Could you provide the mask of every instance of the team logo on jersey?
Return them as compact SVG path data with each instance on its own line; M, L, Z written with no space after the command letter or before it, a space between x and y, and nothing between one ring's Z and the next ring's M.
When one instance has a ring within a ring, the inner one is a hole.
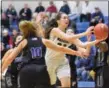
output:
M32 38L33 41L37 40L37 38Z
M60 42L56 43L61 46L67 47L68 43L68 42L59 38L57 40Z
M63 40L59 38L56 40L60 40L59 41L64 43L68 43L68 41Z

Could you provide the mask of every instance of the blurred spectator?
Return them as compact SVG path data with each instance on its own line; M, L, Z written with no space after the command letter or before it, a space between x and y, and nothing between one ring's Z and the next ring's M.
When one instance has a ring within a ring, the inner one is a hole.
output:
M82 8L80 2L81 1L76 1L73 9L72 10L71 14L69 14L69 16L70 20L75 22L79 22L79 17L82 10Z
M9 25L9 19L7 18L5 13L3 11L1 18L1 25L3 29L5 28L9 29L10 28Z
M13 44L12 42L12 38L9 34L8 30L6 29L4 29L3 32L3 39L4 47L7 49L12 48Z
M82 13L80 15L80 22L87 21L89 22L91 19L91 8L89 7L90 5L89 1L85 1L85 3L82 3Z
M6 52L7 50L6 48L5 50L4 43L2 42L0 42L0 46L1 58L2 60L2 58Z
M15 28L14 30L13 28L12 35L13 46L15 46L14 41L15 41L17 36L18 36L18 32Z
M104 18L103 14L99 8L100 7L95 7L95 11L92 15L91 21L90 24L92 26L94 26L99 23L104 23Z
M20 11L20 20L31 20L32 15L32 11L31 10L28 6L28 4L24 4L24 9L23 7Z
M67 2L67 0L65 0L63 1L63 5L60 9L60 12L63 12L67 14L70 14L70 8Z
M17 26L17 13L13 5L11 3L6 11L6 15L9 19L10 25L13 25L15 22Z
M13 5L11 3L6 11L6 14L9 19L12 20L16 20L17 18L17 13Z
M95 11L92 15L92 19L94 19L99 22L104 22L104 18L103 14L100 9L99 7L95 7Z
M95 47L92 47L91 49L90 56L86 59L80 59L76 60L77 71L77 75L79 79L83 81L87 81L92 79L90 75L89 74L89 73L92 69L94 66L94 60L96 52Z
M42 2L39 2L38 5L40 6L36 7L35 12L39 13L40 12L44 12L45 10L46 9L42 6Z
M48 15L51 17L53 13L57 13L57 9L52 0L51 2L50 0L49 4L51 5L47 8L46 12L48 12Z
M80 3L80 1L76 1L75 4L75 5L71 13L71 14L75 14L79 16L82 11L82 7Z

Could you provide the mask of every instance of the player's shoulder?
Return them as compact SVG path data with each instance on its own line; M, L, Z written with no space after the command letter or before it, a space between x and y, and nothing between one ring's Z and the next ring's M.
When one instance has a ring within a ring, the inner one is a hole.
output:
M53 28L51 32L52 35L56 36L62 31L58 28Z
M54 32L59 30L59 28L56 28L56 27L51 30L54 31Z

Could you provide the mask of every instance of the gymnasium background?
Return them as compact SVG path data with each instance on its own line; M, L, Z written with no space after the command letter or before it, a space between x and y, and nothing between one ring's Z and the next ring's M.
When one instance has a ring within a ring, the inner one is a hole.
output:
M24 4L28 4L29 8L31 9L32 13L36 10L35 9L38 5L39 1L42 1L42 6L46 7L45 8L45 11L49 5L49 0L3 0L1 3L1 8L3 13L4 10L5 12L8 7L10 3L11 4L12 4L16 10L17 11L17 15L19 16L19 12L24 6ZM108 20L109 16L109 9L108 5L109 5L108 1L104 0L96 0L98 1L94 0L90 0L92 1L89 0L89 6L90 10L91 8L90 13L94 13L94 8L96 7L100 8L100 9L104 16L105 23L108 24L109 22ZM94 88L95 84L93 80L85 80L87 81L80 80L78 85L81 87L86 88ZM74 1L80 1L81 5L84 5L85 4L83 0L82 1L78 0L68 0L68 4L70 8L71 12L70 14L73 14L73 11L76 5L76 2ZM57 9L58 12L63 4L63 1L61 0L53 0L54 3ZM81 24L79 20L75 22L77 23L76 24L79 29L79 26L82 27L82 22ZM89 24L88 22L88 25L85 25L85 29L87 28ZM12 31L9 31L10 36L12 33ZM86 41L86 39L84 38L81 40ZM18 26L15 26L16 29L18 29ZM2 28L1 31L0 29L1 33L3 32ZM81 31L80 29L79 31ZM2 40L1 38L0 40ZM82 11L82 8L81 9Z
M16 9L17 12L19 12L19 11L24 5L24 3L27 3L34 13L34 9L38 6L38 2L41 1L42 1L42 4L46 9L49 5L49 0L19 0L21 1L17 0L3 0L2 3L2 7L5 11L6 10L9 4L13 4ZM93 12L94 8L95 6L96 8L96 6L100 8L105 16L108 16L108 1L104 0L89 0L90 2L90 7L92 10ZM63 1L61 0L53 0L55 5L56 5L56 6L59 12L60 7L63 5ZM72 13L74 6L75 8L76 2L75 4L75 0L68 0L68 3L70 7ZM76 0L78 1L85 2L82 0Z

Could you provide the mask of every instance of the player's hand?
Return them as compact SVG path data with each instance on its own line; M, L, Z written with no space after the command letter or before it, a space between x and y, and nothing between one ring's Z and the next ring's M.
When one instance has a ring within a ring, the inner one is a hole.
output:
M80 51L77 51L76 56L78 56L82 58L86 58L87 55L84 55L86 54Z
M44 18L45 17L45 13L44 12L40 12L36 17L36 23L40 23Z
M96 45L103 41L105 39L96 39Z
M84 58L87 59L87 58L89 55L90 54L86 52L82 52Z
M94 26L89 27L86 31L86 35L91 35L93 32Z
M90 34L88 35L87 36L87 41L91 41L91 36L93 35Z

